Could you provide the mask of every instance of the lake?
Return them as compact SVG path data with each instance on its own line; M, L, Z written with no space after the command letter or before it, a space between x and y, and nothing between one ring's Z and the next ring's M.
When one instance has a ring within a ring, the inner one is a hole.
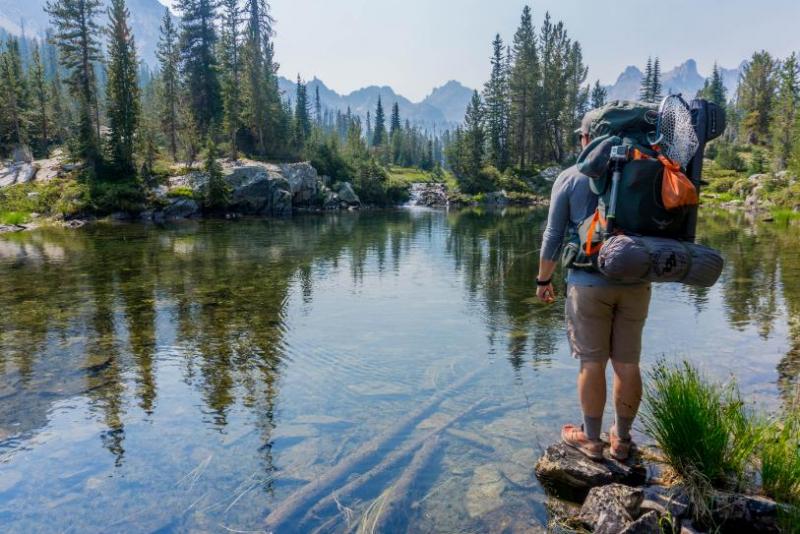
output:
M262 532L266 517L291 495L345 465L336 483L298 508L281 532L372 532L391 513L391 531L441 532L543 531L548 517L546 496L533 475L533 464L543 448L557 439L561 423L578 421L579 409L574 390L577 364L569 355L563 324L563 300L549 307L536 302L534 282L546 210L496 212L405 210L299 216L289 219L188 222L163 227L99 224L77 230L43 229L0 237L0 523L4 532ZM700 241L723 251L727 264L719 284L708 290L675 285L656 286L644 338L643 365L688 359L717 381L735 380L754 409L775 411L792 398L800 367L800 227L786 223L751 223L741 214L706 211L700 223ZM410 473L408 455L387 466L393 454L428 436L438 435L422 469ZM404 499L392 502L392 486L405 476ZM378 440L376 452L351 459L369 440ZM354 489L326 500L331 491L350 483ZM364 475L382 462L386 468Z

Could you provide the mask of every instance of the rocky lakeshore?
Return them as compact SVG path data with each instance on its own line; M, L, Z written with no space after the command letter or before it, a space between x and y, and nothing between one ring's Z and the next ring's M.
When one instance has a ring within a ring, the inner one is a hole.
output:
M689 492L680 484L670 485L664 484L657 475L659 467L639 453L624 464L610 458L607 449L603 462L593 462L562 442L549 446L536 464L536 474L551 497L551 531L565 534L584 532L599 534L640 534L663 533L697 534L710 532L733 533L780 533L778 522L778 505L773 500L759 496L717 491L706 505L710 516L705 523L697 520L700 503L694 502Z

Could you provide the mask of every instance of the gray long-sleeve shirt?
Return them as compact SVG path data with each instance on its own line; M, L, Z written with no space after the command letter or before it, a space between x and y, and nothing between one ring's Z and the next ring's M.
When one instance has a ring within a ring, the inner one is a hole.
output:
M568 231L574 231L582 224L584 220L595 212L598 204L598 196L591 191L589 184L589 178L578 171L575 165L564 170L555 181L552 190L547 225L544 232L541 253L541 258L554 261L558 261L561 249ZM616 285L620 283L610 280L599 273L576 269L569 269L567 280L568 284L580 286L601 286Z

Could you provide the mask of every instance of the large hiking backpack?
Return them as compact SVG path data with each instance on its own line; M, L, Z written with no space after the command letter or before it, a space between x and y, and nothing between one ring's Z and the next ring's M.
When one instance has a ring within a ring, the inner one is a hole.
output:
M589 131L594 140L581 152L577 162L578 170L589 177L591 189L599 197L597 211L580 225L565 247L561 261L568 267L603 271L597 264L601 248L610 237L620 234L647 238L664 238L683 241L693 241L704 144L707 140L718 136L724 128L724 117L718 109L713 109L715 129L698 131L699 114L693 112L691 122L686 114L689 108L679 96L669 96L659 108L652 104L627 101L613 101L591 112ZM684 115L676 119L672 110L665 111L665 104L674 104L674 98L687 109L678 108ZM685 174L691 170L697 181L690 181ZM617 171L618 186L613 187L613 172ZM712 105L699 100L703 107Z

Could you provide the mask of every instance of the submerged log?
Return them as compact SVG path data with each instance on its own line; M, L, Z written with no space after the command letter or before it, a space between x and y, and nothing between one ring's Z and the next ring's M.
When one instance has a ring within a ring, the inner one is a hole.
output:
M383 501L381 505L382 513L375 519L373 532L393 532L397 531L398 526L402 524L404 515L407 517L415 493L413 489L414 484L423 470L429 465L440 443L439 435L429 437L415 454L411 462L397 481L383 496Z
M362 445L324 475L309 483L301 488L278 505L266 518L266 525L268 529L276 532L282 531L284 526L302 510L308 506L336 484L373 456L389 442L412 427L429 411L471 380L479 373L481 369L476 369L465 375L443 390L433 395L427 400L393 426Z
M593 461L574 449L561 442L548 447L544 454L536 464L536 473L545 487L560 497L579 502L585 498L591 488L614 483L618 483L635 486L644 484L647 477L647 470L640 460L633 458L628 463L623 463L610 458L607 454L603 461Z
M413 439L401 447L391 452L378 464L368 471L353 479L340 488L323 498L312 507L305 516L301 525L321 515L327 508L332 506L341 500L350 497L359 489L394 466L424 444L437 437L445 430L480 406L484 402L480 400L453 416L445 420L424 435Z

